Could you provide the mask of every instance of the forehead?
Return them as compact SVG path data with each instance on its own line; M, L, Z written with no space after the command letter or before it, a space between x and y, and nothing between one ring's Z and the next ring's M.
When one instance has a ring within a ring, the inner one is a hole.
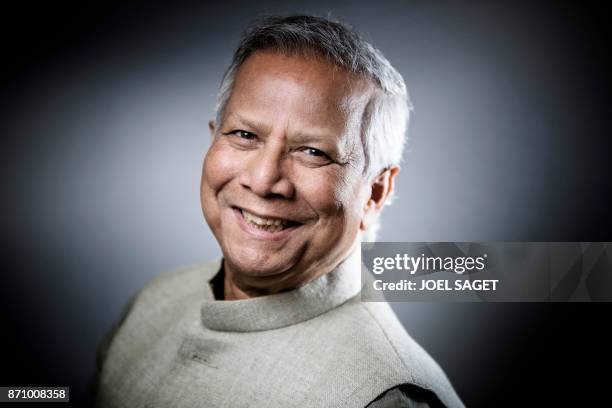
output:
M270 51L259 51L248 57L238 70L231 95L226 108L226 113L238 111L243 115L255 116L260 120L275 121L268 125L303 126L314 126L328 128L336 133L346 129L348 124L359 121L372 92L372 84L368 80L344 70L320 58L310 55L285 55Z

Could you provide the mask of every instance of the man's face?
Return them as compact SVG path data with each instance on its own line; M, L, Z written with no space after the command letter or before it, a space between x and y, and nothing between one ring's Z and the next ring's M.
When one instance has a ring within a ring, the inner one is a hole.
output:
M357 236L371 189L364 177L364 152L360 137L362 116L371 92L371 84L318 59L301 56L286 56L270 52L257 52L246 60L237 73L233 89L222 119L213 129L213 140L204 162L201 190L201 202L205 217L221 247L228 267L234 275L240 275L254 285L264 282L289 285L316 277L320 272L334 267L346 256Z

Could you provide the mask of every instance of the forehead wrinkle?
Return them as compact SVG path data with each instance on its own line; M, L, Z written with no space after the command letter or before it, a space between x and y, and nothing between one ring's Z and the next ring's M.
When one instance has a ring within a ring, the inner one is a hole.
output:
M267 79L278 83L279 87L269 86L262 89L254 88L250 85L237 87L234 91L228 111L243 123L257 128L261 128L270 133L277 129L282 128L288 134L293 127L296 135L301 134L300 139L324 139L330 135L338 134L338 130L333 129L334 124L333 117L324 119L333 127L315 125L321 122L326 108L321 104L329 102L323 96L313 92L306 99L300 94L305 86L296 82L292 79L287 80L272 76ZM279 92L286 94L292 94L295 89L295 96L289 100L278 99ZM236 111L247 112L241 114Z
M343 99L348 94L352 93L354 84L364 82L362 77L334 65L324 59L319 58L309 59L302 55L287 55L266 51L259 51L249 57L238 70L236 77L235 89L240 84L240 88L248 93L251 98L260 99L259 95L261 91L271 89L259 89L258 85L263 82L262 77L268 82L278 84L278 86L267 87L272 89L272 97L280 89L284 89L285 94L294 92L298 94L303 93L305 88L309 93L308 98L313 100L305 107L314 106L321 102L326 102ZM324 93L319 89L315 92L310 81L314 81L315 86L323 86ZM275 98L261 98L259 104ZM293 101L299 105L303 105L304 99ZM249 68L258 67L254 70Z

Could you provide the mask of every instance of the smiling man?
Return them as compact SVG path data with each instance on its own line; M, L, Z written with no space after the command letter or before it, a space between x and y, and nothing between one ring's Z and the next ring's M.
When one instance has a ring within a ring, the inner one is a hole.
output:
M359 135L363 115L375 89L369 81L341 69L312 53L285 55L265 49L247 58L237 70L231 95L221 108L218 124L211 123L213 142L204 164L201 195L204 214L223 251L226 277L226 300L269 294L295 288L333 270L348 254L361 229L367 228L368 217L372 219L391 187L396 168L383 171L375 182L379 184L377 197L373 197L371 184L362 182L366 156Z
M204 215L221 248L224 259L202 267L164 275L140 292L101 350L101 373L97 403L106 407L392 407L463 406L441 369L406 333L387 304L360 302L360 240L373 237L381 210L390 197L400 161L409 109L406 88L400 75L379 52L343 24L312 16L273 17L257 22L246 31L222 82L216 118L209 123L213 141L204 161L201 186L201 202Z

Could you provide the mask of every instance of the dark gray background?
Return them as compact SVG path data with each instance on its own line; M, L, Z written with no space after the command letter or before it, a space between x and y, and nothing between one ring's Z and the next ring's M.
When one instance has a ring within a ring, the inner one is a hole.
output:
M255 3L224 1L217 4L172 5L132 2L92 5L60 3L4 7L2 34L3 67L1 170L2 326L1 385L69 385L73 399L83 398L93 366L96 343L118 315L127 298L158 273L218 258L218 249L200 213L198 193L201 162L210 140L207 127L219 81L243 27L252 18L267 13L311 12L336 16L354 25L378 46L405 77L415 108L409 133L412 140L400 175L397 201L385 211L380 239L387 241L611 241L610 70L607 61L609 31L603 9L594 5L499 2L338 2L265 0ZM602 333L611 312L608 304L444 304L408 303L393 305L409 332L440 362L468 406L534 405L596 398L603 385L611 335Z

